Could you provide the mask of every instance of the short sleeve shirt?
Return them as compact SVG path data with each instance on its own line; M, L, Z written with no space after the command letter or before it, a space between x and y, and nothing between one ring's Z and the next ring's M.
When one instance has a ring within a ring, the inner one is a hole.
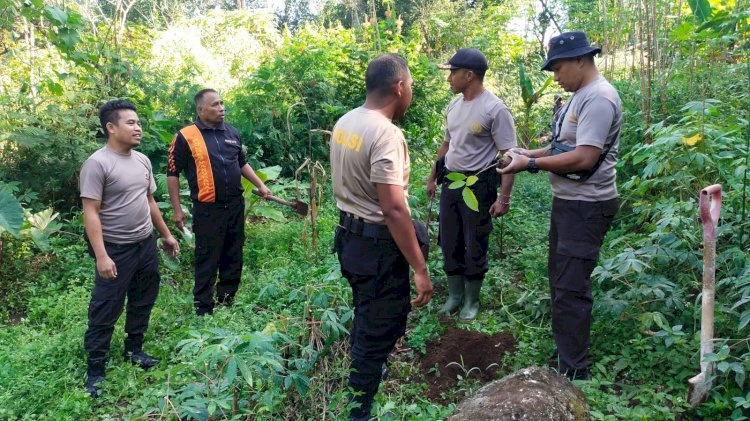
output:
M349 112L339 119L334 128L330 144L330 156L333 190L338 209L359 217L368 222L378 224L386 224L378 198L376 184L389 184L403 187L406 199L410 167L407 143L400 129L379 112L360 107Z
M445 141L449 142L449 147L445 161L446 167L449 171L474 172L483 169L492 163L499 151L509 149L517 145L514 121L506 105L496 96L485 89L479 96L470 101L466 101L461 96L452 101L446 109L446 122Z
M100 215L104 242L118 244L127 244L140 241L151 235L153 228L147 196L155 192L156 186L150 161L144 154L133 150L128 154L120 154L105 146L94 153L84 162L80 175L80 183L81 197L101 201Z
M560 118L564 118L560 127L559 141L569 146L588 145L604 150L608 145L612 145L605 159L595 173L585 182L577 182L549 172L550 180L554 196L565 200L602 201L612 199L617 197L615 164L616 166L619 143L619 130L622 118L621 102L618 93L610 83L600 75L575 93L560 112Z

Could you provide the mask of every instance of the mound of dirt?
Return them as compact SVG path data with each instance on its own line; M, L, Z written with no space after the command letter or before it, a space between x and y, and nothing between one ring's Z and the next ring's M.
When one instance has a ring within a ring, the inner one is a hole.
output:
M490 336L479 332L468 331L452 327L446 330L440 337L427 343L427 353L423 358L420 365L429 386L428 398L433 401L444 402L443 393L455 388L458 383L458 376L464 378L479 379L482 384L496 380L498 370L502 368L501 362L506 352L514 353L516 349L516 342L512 335L502 332Z

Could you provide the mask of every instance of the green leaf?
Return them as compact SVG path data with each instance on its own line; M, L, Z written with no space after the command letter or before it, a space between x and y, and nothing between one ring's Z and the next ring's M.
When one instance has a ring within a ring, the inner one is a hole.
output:
M746 327L750 321L750 310L746 310L748 311L745 311L741 314L739 323L738 330L740 330Z
M477 212L479 211L478 206L478 201L476 197L472 191L468 188L464 188L462 192L462 196L464 201L468 207L472 210Z
M262 205L257 207L254 211L255 215L263 217L279 222L285 222L286 218L283 213L279 210L273 208L269 205Z
M525 67L523 63L519 61L518 69L519 67L519 82L523 99L525 104L529 105L532 97L534 93L532 83L530 79L526 74Z
M80 37L77 31L73 29L69 28L58 28L58 37L64 44L67 49L72 49L76 43L80 42Z
M32 239L35 244L41 251L45 253L49 251L49 235L48 233L37 228L30 228L30 234Z
M703 362L716 362L720 360L720 358L717 354L713 353L706 353L703 358Z
M544 91L548 88L553 81L553 77L551 76L549 77L548 77L541 88L536 92L536 96L537 98L541 96Z
M255 171L256 175L265 183L267 181L276 179L280 176L282 168L278 166L273 166L260 169Z
M466 183L465 181L455 181L449 185L448 188L453 189L455 189L463 187Z
M243 378L247 383L250 387L253 387L254 382L252 373L247 365L244 360L240 358L241 359L237 359L237 364L240 372Z
M208 407L208 411L209 415L212 415L216 413L217 406L216 402L212 400L209 404Z
M59 213L55 212L53 208L48 208L48 209L41 211L37 213L33 214L29 212L26 216L28 221L29 221L30 225L41 230L53 231L57 231L62 227L58 224L53 221L59 216Z
M464 180L467 178L464 174L460 173L453 172L446 175L446 178L451 181L455 181Z
M232 384L237 376L238 370L237 356L231 356L226 366L224 379L228 384Z
M18 236L23 225L24 214L21 205L11 193L4 189L0 189L0 228L6 230L16 237Z
M690 6L699 23L702 23L709 19L712 13L712 10L708 0L687 0Z
M55 22L59 25L65 24L68 20L68 14L64 11L56 7L47 5L44 9L46 13L47 17Z
M478 180L478 177L474 176L469 176L466 180L466 184L467 186L471 186L475 184Z

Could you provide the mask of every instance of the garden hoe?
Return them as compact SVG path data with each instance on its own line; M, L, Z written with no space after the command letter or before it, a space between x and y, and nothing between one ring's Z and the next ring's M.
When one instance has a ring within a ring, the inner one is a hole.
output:
M307 217L309 210L308 204L302 202L297 199L294 199L290 202L271 195L268 199L272 201L289 207L298 214L303 217ZM256 195L261 196L260 190L254 189L251 191Z
M721 185L715 184L701 190L699 202L700 214L703 225L704 253L702 288L701 338L700 347L700 364L701 370L699 374L689 379L689 387L688 400L692 407L696 407L705 401L714 383L716 369L715 362L708 362L704 360L706 355L713 352L714 311L715 299L715 271L716 249L716 232L721 208L722 198Z

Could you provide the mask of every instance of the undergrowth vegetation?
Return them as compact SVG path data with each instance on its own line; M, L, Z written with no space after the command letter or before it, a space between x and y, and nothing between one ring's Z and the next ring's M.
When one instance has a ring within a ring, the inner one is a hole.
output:
M590 402L592 419L748 419L750 415L750 197L750 74L748 4L721 0L625 2L564 0L545 2L475 1L372 2L366 6L327 1L317 19L296 22L268 11L235 10L234 2L220 2L222 10L207 10L204 2L138 1L132 12L116 0L98 9L83 1L0 0L0 419L341 419L347 406L348 332L353 314L350 289L329 246L338 217L327 182L315 223L249 197L243 279L235 304L201 319L192 310L192 252L189 234L181 237L183 251L178 261L163 260L161 287L144 348L163 362L145 373L122 361L122 319L115 330L101 399L91 400L84 391L85 357L82 344L95 265L85 249L77 179L82 160L99 147L97 109L106 98L127 97L135 102L144 125L142 150L162 173L173 132L193 119L192 94L209 84L223 92L229 121L240 130L250 161L279 196L310 201L309 186L324 180L297 169L308 159L327 170L328 133L338 117L364 100L364 68L380 52L397 52L408 59L415 82L413 104L401 126L409 142L412 168L409 204L416 219L426 220L430 212L424 185L443 132L443 110L452 97L437 64L459 47L473 45L485 50L492 66L485 85L508 103L524 142L534 143L548 131L554 84L535 94L549 76L536 71L544 56L540 36L556 25L587 31L593 43L607 47L597 65L619 90L625 110L617 177L621 206L602 248L602 256L594 275L593 380L577 383ZM516 351L498 362L500 375L534 364L545 366L555 346L550 334L550 299L546 272L547 234L551 193L544 175L518 175L509 215L496 220L490 248L491 263L478 319L464 328L490 334L509 331L517 340ZM444 420L454 411L456 402L480 386L466 377L439 402L426 399L425 375L417 362L446 328L436 315L445 287L433 208L432 249L428 265L437 290L433 304L412 312L407 333L390 363L390 375L377 397L379 416L390 412L403 420ZM687 402L688 379L699 372L703 238L697 202L701 187L720 182L724 192L717 244L715 352L705 357L717 366L717 381L707 401L693 410ZM156 197L167 221L172 216L161 175ZM454 361L467 375L476 368Z

